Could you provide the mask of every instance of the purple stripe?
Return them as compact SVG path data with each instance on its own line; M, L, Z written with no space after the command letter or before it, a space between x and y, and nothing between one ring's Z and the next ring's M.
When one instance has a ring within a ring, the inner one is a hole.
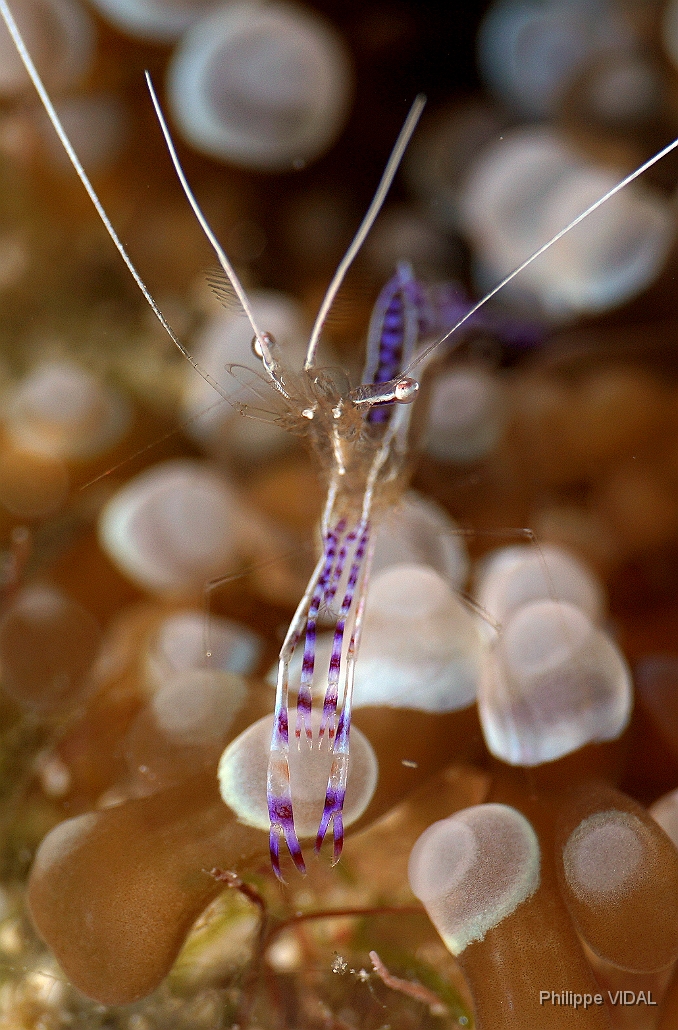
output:
M298 716L296 729L295 733L298 738L300 735L300 722L299 713L303 718L303 722L306 727L307 721L306 716L311 714L312 706L312 696L302 696L299 694L297 701L297 710Z
M343 830L343 808L345 797L345 790L334 790L328 785L323 812L316 837L315 849L316 853L320 852L331 819L333 824L333 865L338 862L342 852L344 835Z
M272 749L281 750L287 748L289 744L288 725L288 712L286 706L281 703L276 706L274 714L274 726L272 744Z
M393 337L385 338L383 341L382 352L379 363L380 366L400 352L401 348L401 334L395 335L394 333Z
M339 535L345 526L345 520L340 520L334 530L329 530L324 539L325 563L309 607L306 626L306 632L300 682L297 697L297 716L295 730L295 738L300 739L303 727L308 742L312 743L313 736L311 719L312 703L312 684L315 665L316 633L317 616L325 593L327 583L332 573Z
M341 657L346 620L355 596L355 588L361 569L369 537L369 524L358 526L353 533L354 538L361 534L355 553L349 576L346 591L335 629L328 675L328 680L323 707L323 713L319 733L319 740L322 740L329 722L329 735L331 740L333 733L333 722L336 711L338 696L338 685L341 667Z
M325 603L328 609L334 598L339 583L344 570L345 562L350 545L355 541L357 534L357 528L348 533L340 550L336 565L330 582L325 593Z
M280 867L279 846L279 834L276 828L271 824L269 835L269 850L271 865L275 875L279 881L284 882Z
M409 266L400 264L396 274L383 289L376 303L370 325L368 344L368 356L363 377L363 383L384 383L396 378L403 367L411 359L419 329L432 320L429 311L433 306L428 294L414 278ZM371 406L364 415L367 423L381 426L389 422L393 411L393 401L385 404Z
M319 854L331 819L333 826L333 865L339 861L343 847L344 834L343 819L343 808L345 797L345 785L337 789L332 786L333 768L329 775L323 812L316 836L315 851ZM340 715L337 733L333 748L335 752L342 752L347 755L350 729L350 715L344 708Z
M351 720L350 711L348 714L344 708L340 715L336 736L335 749L337 751L341 748L348 748Z
M284 836L288 849L296 867L301 873L305 875L306 869L301 849L294 826L292 802L289 793L289 782L283 795L269 793L267 798L270 823L269 842L269 849L272 867L278 879L283 880L280 868L279 847L280 836Z

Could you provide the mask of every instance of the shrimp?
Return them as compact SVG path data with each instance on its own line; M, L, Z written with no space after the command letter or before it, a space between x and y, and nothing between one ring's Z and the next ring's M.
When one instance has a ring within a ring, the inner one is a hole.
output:
M343 841L342 811L348 773L352 693L376 531L380 516L391 508L407 483L411 449L410 428L421 377L439 349L459 340L459 331L473 320L488 301L572 229L678 145L674 140L606 193L540 247L475 304L460 311L420 284L408 264L402 263L377 300L368 333L366 363L361 383L352 388L342 370L319 367L316 359L323 326L345 276L378 215L426 101L417 97L403 126L369 208L324 297L310 337L302 369L290 369L273 336L257 325L247 296L225 252L214 235L187 182L148 74L149 90L170 155L187 198L249 320L253 333L253 351L261 366L257 373L232 366L228 370L238 379L246 376L253 401L239 404L243 414L271 413L282 427L304 438L327 477L327 493L321 520L321 553L280 649L267 787L272 868L281 880L280 843L283 839L298 871L305 872L305 862L294 824L294 806L289 777L290 733L298 747L328 747L333 755L315 847L318 852L332 824L334 864L340 859ZM0 11L44 107L75 170L135 282L170 338L200 375L225 399L229 399L222 386L193 358L169 324L127 254L69 140L22 39L6 0L0 0ZM320 611L332 611L334 635L317 731L312 722L316 632ZM290 730L290 660L298 647L304 650L296 703L296 718Z

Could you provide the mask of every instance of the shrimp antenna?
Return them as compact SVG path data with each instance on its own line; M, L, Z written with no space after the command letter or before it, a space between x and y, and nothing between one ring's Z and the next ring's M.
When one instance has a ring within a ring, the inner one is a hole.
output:
M678 147L678 137L619 182L582 212L499 282L496 286L479 301L449 330L440 338L422 350L402 372L399 380L408 375L417 366L426 361L430 354L443 344L469 319L493 297L533 262L580 223L642 174Z
M92 202L106 230L142 294L165 331L182 354L207 383L217 391L223 399L228 400L228 395L218 383L192 356L184 346L166 319L129 257L116 231L110 221L68 137L39 74L26 47L21 34L6 0L0 0L0 13L14 42L15 46L45 110L73 167Z
M361 247L381 208L411 137L417 125L427 99L423 94L419 94L415 99L393 149L373 199L358 230L337 269L321 305L310 338L304 367L306 371L314 366L320 334L331 306L342 283L347 271Z
M145 78L158 121L164 137L166 145L180 183L187 199L224 272L231 283L254 332L262 353L265 367L268 371L275 370L276 366L271 354L266 335L260 331L256 323L250 302L232 264L217 239L200 207L188 182L182 167L148 71L145 71Z

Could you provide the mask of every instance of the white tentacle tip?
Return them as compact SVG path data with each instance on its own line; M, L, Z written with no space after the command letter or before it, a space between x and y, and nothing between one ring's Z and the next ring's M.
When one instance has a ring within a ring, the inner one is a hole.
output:
M473 942L482 941L487 933L509 916L538 889L540 878L540 848L534 829L525 817L515 809L501 804L484 804L468 808L430 826L416 842L409 859L409 879L412 890L422 902L448 949L454 955L459 955Z

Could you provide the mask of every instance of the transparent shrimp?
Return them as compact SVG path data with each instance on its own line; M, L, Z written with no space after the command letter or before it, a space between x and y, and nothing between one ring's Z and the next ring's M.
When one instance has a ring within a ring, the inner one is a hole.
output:
M256 324L246 293L198 205L181 167L150 81L149 87L166 143L185 194L253 328L253 349L262 366L260 374L246 371L259 404L273 408L279 425L305 438L327 480L327 494L321 521L322 552L287 632L280 653L267 788L270 819L270 851L274 872L280 878L280 841L282 837L298 870L306 870L294 823L294 808L289 779L290 717L289 663L297 647L304 646L293 734L296 746L328 746L333 756L315 847L318 852L332 823L334 863L340 858L343 840L342 810L348 772L352 692L376 527L382 514L390 509L407 482L411 413L420 383L409 374L417 368L419 378L434 355L510 281L595 210L677 146L678 138L634 171L557 233L470 309L459 312L449 295L447 308L417 282L409 266L402 264L379 296L369 329L365 370L360 385L352 389L342 371L317 366L317 352L324 322L348 269L377 216L423 108L424 97L417 97L399 136L371 204L326 293L315 322L301 371L289 369L272 336ZM109 220L59 120L5 0L0 0L0 11L52 124L107 230L144 297L175 344L206 381L225 397L223 389L190 355L168 323L138 273ZM334 635L318 731L315 740L311 717L317 619L321 611L333 611Z

